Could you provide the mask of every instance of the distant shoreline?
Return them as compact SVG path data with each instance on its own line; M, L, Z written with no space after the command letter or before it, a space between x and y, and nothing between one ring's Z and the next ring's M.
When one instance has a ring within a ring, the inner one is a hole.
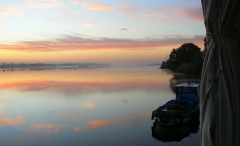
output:
M106 68L110 67L110 64L106 64L90 63L61 63L57 64L49 63L37 63L23 64L25 63L16 64L10 63L12 64L4 64L0 65L0 70L7 71L22 70L34 70L38 71L45 70L53 70L57 69L62 70L81 69L85 69L102 68Z

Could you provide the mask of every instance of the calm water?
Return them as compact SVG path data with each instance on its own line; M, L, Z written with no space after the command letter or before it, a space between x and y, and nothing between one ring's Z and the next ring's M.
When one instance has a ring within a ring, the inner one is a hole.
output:
M157 66L145 67L142 66L133 68L101 68L95 69L61 70L29 71L0 71L0 146L7 145L7 146L16 145L28 146L37 145L51 145L82 145L86 146L99 145L110 146L115 145L156 145L171 146L180 145L185 146L189 145L199 146L199 136L198 127L195 126L195 133L191 133L191 126L183 126L178 129L163 129L158 124L155 133L152 133L152 127L154 122L151 118L151 112L158 107L174 97L170 84L177 81L170 79L174 76L170 73L159 70Z

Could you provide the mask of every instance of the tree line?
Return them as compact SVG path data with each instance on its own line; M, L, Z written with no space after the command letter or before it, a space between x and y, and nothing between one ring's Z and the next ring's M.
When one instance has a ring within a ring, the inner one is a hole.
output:
M172 50L169 56L169 60L168 58L167 61L163 61L160 68L163 69L168 69L175 72L188 74L197 75L201 74L202 67L203 63L203 57L205 53L205 51L201 51L201 49L196 45L192 43L186 43L182 45L179 48L175 49Z

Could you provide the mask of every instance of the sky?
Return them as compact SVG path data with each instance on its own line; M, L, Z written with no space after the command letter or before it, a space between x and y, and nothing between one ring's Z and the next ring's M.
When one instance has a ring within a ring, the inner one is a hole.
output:
M200 0L130 0L6 0L0 2L0 63L87 63L91 62L98 63L123 64L146 64L159 63L167 59L172 49L180 47L182 44L191 42L203 49L203 40L205 35L205 31Z

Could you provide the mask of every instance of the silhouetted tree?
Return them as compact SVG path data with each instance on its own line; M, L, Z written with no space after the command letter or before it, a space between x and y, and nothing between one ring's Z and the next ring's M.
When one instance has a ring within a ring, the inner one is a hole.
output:
M179 48L175 49L172 50L167 61L162 64L161 68L164 68L169 69L176 72L191 74L199 74L201 71L202 66L203 62L203 57L202 59L203 53L199 47L192 43L186 43L182 45Z

